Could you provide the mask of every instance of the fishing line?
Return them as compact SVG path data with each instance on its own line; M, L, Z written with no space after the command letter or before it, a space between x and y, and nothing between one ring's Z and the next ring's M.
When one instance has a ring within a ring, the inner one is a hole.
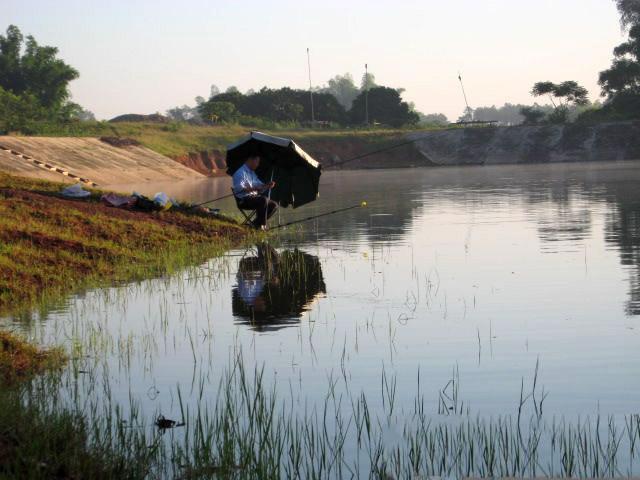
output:
M358 208L367 206L367 201L362 202L351 206L322 213L317 215L311 216L305 218L299 219L275 226L268 230L274 230L282 228L288 226L312 220L322 217Z
M403 142L386 147L376 150L368 152L346 160L330 164L331 167L337 166L341 166L347 163L373 155L391 150L397 148L411 144L415 143L418 141L422 140L427 137L420 137ZM424 155L426 158L433 163L434 162Z
M212 203L223 199L228 198L234 195L233 191L232 193L226 195L210 200L197 204L192 205L190 208L195 208L204 205L208 203Z

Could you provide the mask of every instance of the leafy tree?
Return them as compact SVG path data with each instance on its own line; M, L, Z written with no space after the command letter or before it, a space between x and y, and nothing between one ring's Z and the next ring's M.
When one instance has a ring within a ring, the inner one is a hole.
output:
M541 123L543 119L547 116L546 112L535 106L521 106L519 113L524 119L523 123L527 125L535 125Z
M230 86L226 89L225 93L234 94L240 93L239 89L235 86Z
M564 123L569 119L570 107L589 105L588 95L588 91L583 87L574 81L565 81L558 84L548 81L535 83L531 92L535 97L539 96L548 95L555 110L546 119L551 123Z
M213 101L228 102L234 104L236 110L241 111L242 109L243 103L246 97L236 89L235 91L221 93L213 97L208 100L209 102Z
M26 133L30 133L30 125L35 120L46 118L46 113L34 95L28 94L16 95L0 87L0 133L6 133L14 131L21 131Z
M640 0L615 0L617 6L621 16L622 29L628 32L628 39L613 49L614 58L610 68L599 73L599 84L602 90L601 95L607 98L603 108L586 112L581 116L580 121L588 121L608 119L627 119L640 117Z
M601 72L599 78L599 83L602 88L602 93L610 98L615 97L618 93L625 92L634 92L640 94L640 23L632 26L629 30L629 37L627 41L618 46L614 50L614 58L611 68Z
M186 104L182 106L177 106L166 111L166 116L175 121L185 121L187 120L186 116L187 112L192 109Z
M220 101L212 101L210 100L199 105L198 109L201 117L212 123L227 122L234 120L236 116L236 108L234 104L230 102Z
M213 97L206 103L217 102L227 102L233 104L238 114L243 116L267 119L276 122L298 123L311 119L311 114L309 92L305 90L299 90L286 87L279 89L270 89L266 87L257 92L243 94L238 91L224 92ZM346 112L332 94L319 92L314 95L314 102L316 117L318 119L342 124L346 122Z
M362 77L360 89L361 92L365 91L367 88L370 89L374 88L378 86L376 83L374 74L370 73L365 73Z
M70 95L68 88L69 82L78 77L78 72L57 57L58 51L55 47L39 45L32 36L24 37L18 28L12 25L7 28L5 35L0 35L0 132L19 131L26 133L36 133L43 122L62 122L94 118L92 113L84 110L78 105L69 101Z
M522 123L524 119L520 112L521 108L525 106L506 103L502 106L498 107L494 106L488 107L477 107L474 111L474 118L481 121L496 121L503 125L513 125Z
M70 97L68 83L80 76L76 70L57 57L58 49L50 46L40 46L32 36L26 36L26 43L18 27L12 25L7 28L6 36L0 35L0 85L3 89L16 95L33 95L42 107L52 112L62 107Z
M214 84L212 84L210 88L210 93L209 98L210 98L214 97L220 93L221 93L220 89Z
M434 113L432 114L419 114L420 120L420 125L437 126L445 126L449 124L449 122L445 114L439 113Z
M457 122L469 122L474 120L474 110L470 107L466 106L463 115L458 118Z
M537 96L549 95L551 101L555 109L562 108L567 108L570 104L579 105L584 105L588 104L588 91L583 87L574 81L567 81L557 84L547 81L543 82L537 82L532 89L532 95Z
M374 87L369 90L368 95L368 106L369 118L371 122L375 122L396 127L407 125L414 125L418 123L420 119L418 114L410 109L409 104L403 101L397 90L389 87ZM365 99L366 95L363 90L354 101L350 113L350 117L353 124L363 123L365 116Z
M196 107L192 107L188 105L177 106L173 108L166 111L166 116L175 121L180 122L197 122L201 120L201 117L198 109L199 103Z
M354 100L357 96L359 92L358 88L355 84L352 76L348 73L341 75L337 75L328 81L328 86L320 90L320 93L328 93L334 96L339 103L346 109L350 109Z
M77 103L69 102L66 107L70 110L70 117L75 120L82 121L95 121L96 119L94 113L78 104Z
M621 24L624 29L631 25L636 25L640 24L640 0L614 0L621 15Z

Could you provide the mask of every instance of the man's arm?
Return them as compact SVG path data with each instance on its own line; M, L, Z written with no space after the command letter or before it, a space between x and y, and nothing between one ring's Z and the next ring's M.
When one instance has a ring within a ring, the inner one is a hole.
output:
M272 181L267 184L261 181L259 177L255 174L256 173L252 171L247 174L251 177L250 182L252 186L252 191L261 192L267 191L275 186L275 182Z
M264 184L254 172L243 171L238 179L234 179L233 189L235 193L248 193L257 192L259 193L274 187L276 182L271 182L268 184Z
M234 193L250 193L258 191L252 184L252 180L246 171L242 171L240 176L234 182Z
M252 174L254 178L254 184L256 184L258 193L259 192L263 192L268 190L274 188L276 184L275 181L270 181L269 183L265 183L261 181L259 177L254 173L256 172L252 172Z

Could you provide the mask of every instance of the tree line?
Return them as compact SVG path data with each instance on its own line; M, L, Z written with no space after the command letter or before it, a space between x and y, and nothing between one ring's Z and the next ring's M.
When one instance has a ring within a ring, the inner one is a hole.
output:
M182 106L168 110L167 115L174 120L183 121L200 121L213 124L222 123L232 123L241 120L248 123L258 123L265 120L276 123L293 125L311 124L313 119L316 125L336 125L341 126L371 124L377 124L399 127L417 124L421 120L413 105L402 100L403 90L377 85L372 73L363 78L360 88L356 86L350 74L336 76L329 81L327 86L310 91L285 87L276 89L265 87L257 91L251 90L244 93L232 86L222 93L215 85L211 87L211 91L208 101L201 97L196 97L196 107Z
M402 100L403 89L377 85L372 74L365 75L357 86L349 73L331 78L324 87L313 89L313 112L310 91L286 87L275 89L265 87L257 91L251 90L243 93L233 86L222 92L213 85L207 99L197 96L195 106L174 107L166 112L172 120L211 123L238 122L259 127L261 123L297 125L309 124L312 118L320 125L353 126L367 124L397 127L417 125L443 126L449 123L443 114L424 114L416 110L413 104ZM572 120L587 121L621 120L640 117L640 0L614 0L621 16L621 25L627 35L626 41L614 48L612 66L600 73L598 81L604 101L591 103L583 86L571 80L556 83L549 81L536 82L531 92L534 97L549 98L550 105L516 105L506 104L502 107L483 107L464 114L459 120L496 120L504 124L560 123ZM68 84L79 76L79 72L58 57L58 48L40 45L32 36L24 37L17 26L10 25L0 39L0 132L17 131L34 134L45 124L63 124L74 121L93 120L93 114L71 100Z

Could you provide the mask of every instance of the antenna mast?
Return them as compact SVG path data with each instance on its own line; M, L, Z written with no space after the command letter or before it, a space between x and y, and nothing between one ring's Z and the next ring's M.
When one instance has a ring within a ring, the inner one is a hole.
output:
M365 125L369 125L369 121L368 102L369 79L368 74L368 64L365 63Z
M471 120L473 120L473 112L471 108L469 106L467 98L462 79L460 72L459 71L458 79L459 79L463 95L466 107L466 112L470 114L471 116Z
M311 118L312 126L314 125L315 121L314 107L313 96L312 84L311 75L310 56L310 52L309 48L307 48L308 70L309 83L309 87L311 106Z

